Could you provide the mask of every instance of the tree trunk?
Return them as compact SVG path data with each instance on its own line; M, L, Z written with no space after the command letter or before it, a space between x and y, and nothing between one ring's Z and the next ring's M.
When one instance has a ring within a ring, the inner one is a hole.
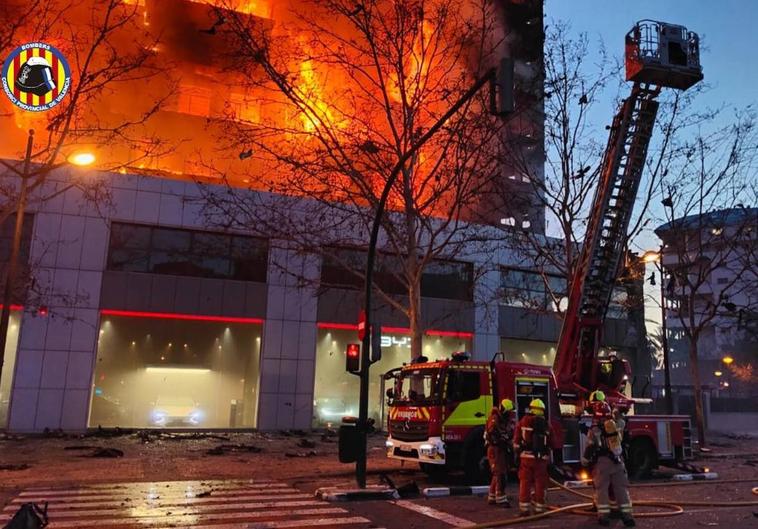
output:
M421 320L421 304L420 281L413 281L409 287L409 321L411 337L411 359L414 360L422 355L422 344L423 330Z
M696 425L698 432L698 440L701 448L706 446L705 426L705 422L703 406L702 391L698 365L698 355L697 338L693 336L689 340L689 360L694 392L695 414Z

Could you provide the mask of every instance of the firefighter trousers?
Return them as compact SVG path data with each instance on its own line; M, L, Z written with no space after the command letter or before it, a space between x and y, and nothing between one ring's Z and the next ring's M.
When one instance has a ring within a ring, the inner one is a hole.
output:
M490 445L487 448L487 455L491 476L491 480L489 490L488 500L499 504L507 502L507 497L505 493L505 483L508 470L507 452L501 447Z
M534 492L533 496L535 513L544 512L546 508L545 501L545 492L548 481L548 460L538 458L521 456L518 476L519 478L519 510L524 513L529 511L532 498L532 488Z
M595 492L595 502L599 516L609 516L611 508L611 502L609 496L609 488L613 490L614 498L618 505L623 516L629 516L632 512L632 504L628 489L629 485L627 473L623 462L615 462L610 458L606 456L600 456L594 466L592 471L592 475Z

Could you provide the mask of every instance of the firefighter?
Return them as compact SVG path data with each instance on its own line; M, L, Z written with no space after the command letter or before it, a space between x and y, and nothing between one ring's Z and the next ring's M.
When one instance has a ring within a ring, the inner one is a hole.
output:
M507 473L512 463L512 445L515 426L515 415L513 402L509 399L503 399L498 407L493 407L485 427L485 444L487 448L487 454L491 475L491 480L488 497L488 504L495 504L510 507L509 501L505 493L505 485Z
M591 466L595 496L594 500L597 509L599 525L607 527L610 523L611 501L609 494L611 488L619 506L623 523L627 527L634 527L636 523L632 515L632 505L628 489L629 485L628 478L623 459L622 439L625 423L618 413L614 414L607 402L603 393L598 391L591 394L592 424L587 433L586 449L581 459L584 466Z
M519 478L519 516L528 516L530 512L532 493L532 488L534 493L533 500L534 513L541 513L545 511L545 491L548 480L548 469L551 441L551 435L550 428L545 417L545 403L540 399L533 399L529 406L528 414L521 418L516 427L514 438L514 449L520 455Z

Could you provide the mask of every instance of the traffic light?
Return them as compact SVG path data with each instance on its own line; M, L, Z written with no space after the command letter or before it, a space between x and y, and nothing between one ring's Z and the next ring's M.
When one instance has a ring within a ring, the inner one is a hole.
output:
M346 371L353 373L358 373L360 370L360 344L352 343L347 345L346 354Z

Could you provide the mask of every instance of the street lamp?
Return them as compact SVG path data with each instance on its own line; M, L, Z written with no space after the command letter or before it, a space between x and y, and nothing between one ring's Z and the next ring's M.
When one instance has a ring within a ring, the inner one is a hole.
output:
M733 357L727 355L723 359L722 357L722 362L726 365L728 366L732 364L734 361Z
M78 152L74 153L67 158L68 162L74 165L81 166L88 166L95 162L95 157L93 153L89 152Z
M659 250L646 251L643 255L642 258L645 263L651 263L655 265L660 274L660 295L662 335L661 344L663 351L664 377L664 385L666 409L668 414L673 414L673 407L671 390L670 369L669 350L667 336L666 310L662 260L663 252L662 245ZM655 276L653 272L650 278L651 285L655 285Z
M24 218L27 201L28 180L31 176L30 169L34 136L34 130L29 130L28 134L25 158L23 164L23 171L19 172L12 166L4 162L2 163L19 175L21 179L18 201L16 209L16 219L12 244L10 259L8 264L2 303L2 311L0 315L0 378L2 374L2 370L4 362L4 355L6 346L14 284L17 272ZM91 165L95 160L94 154L87 152L77 152L66 158L69 163L80 166Z

